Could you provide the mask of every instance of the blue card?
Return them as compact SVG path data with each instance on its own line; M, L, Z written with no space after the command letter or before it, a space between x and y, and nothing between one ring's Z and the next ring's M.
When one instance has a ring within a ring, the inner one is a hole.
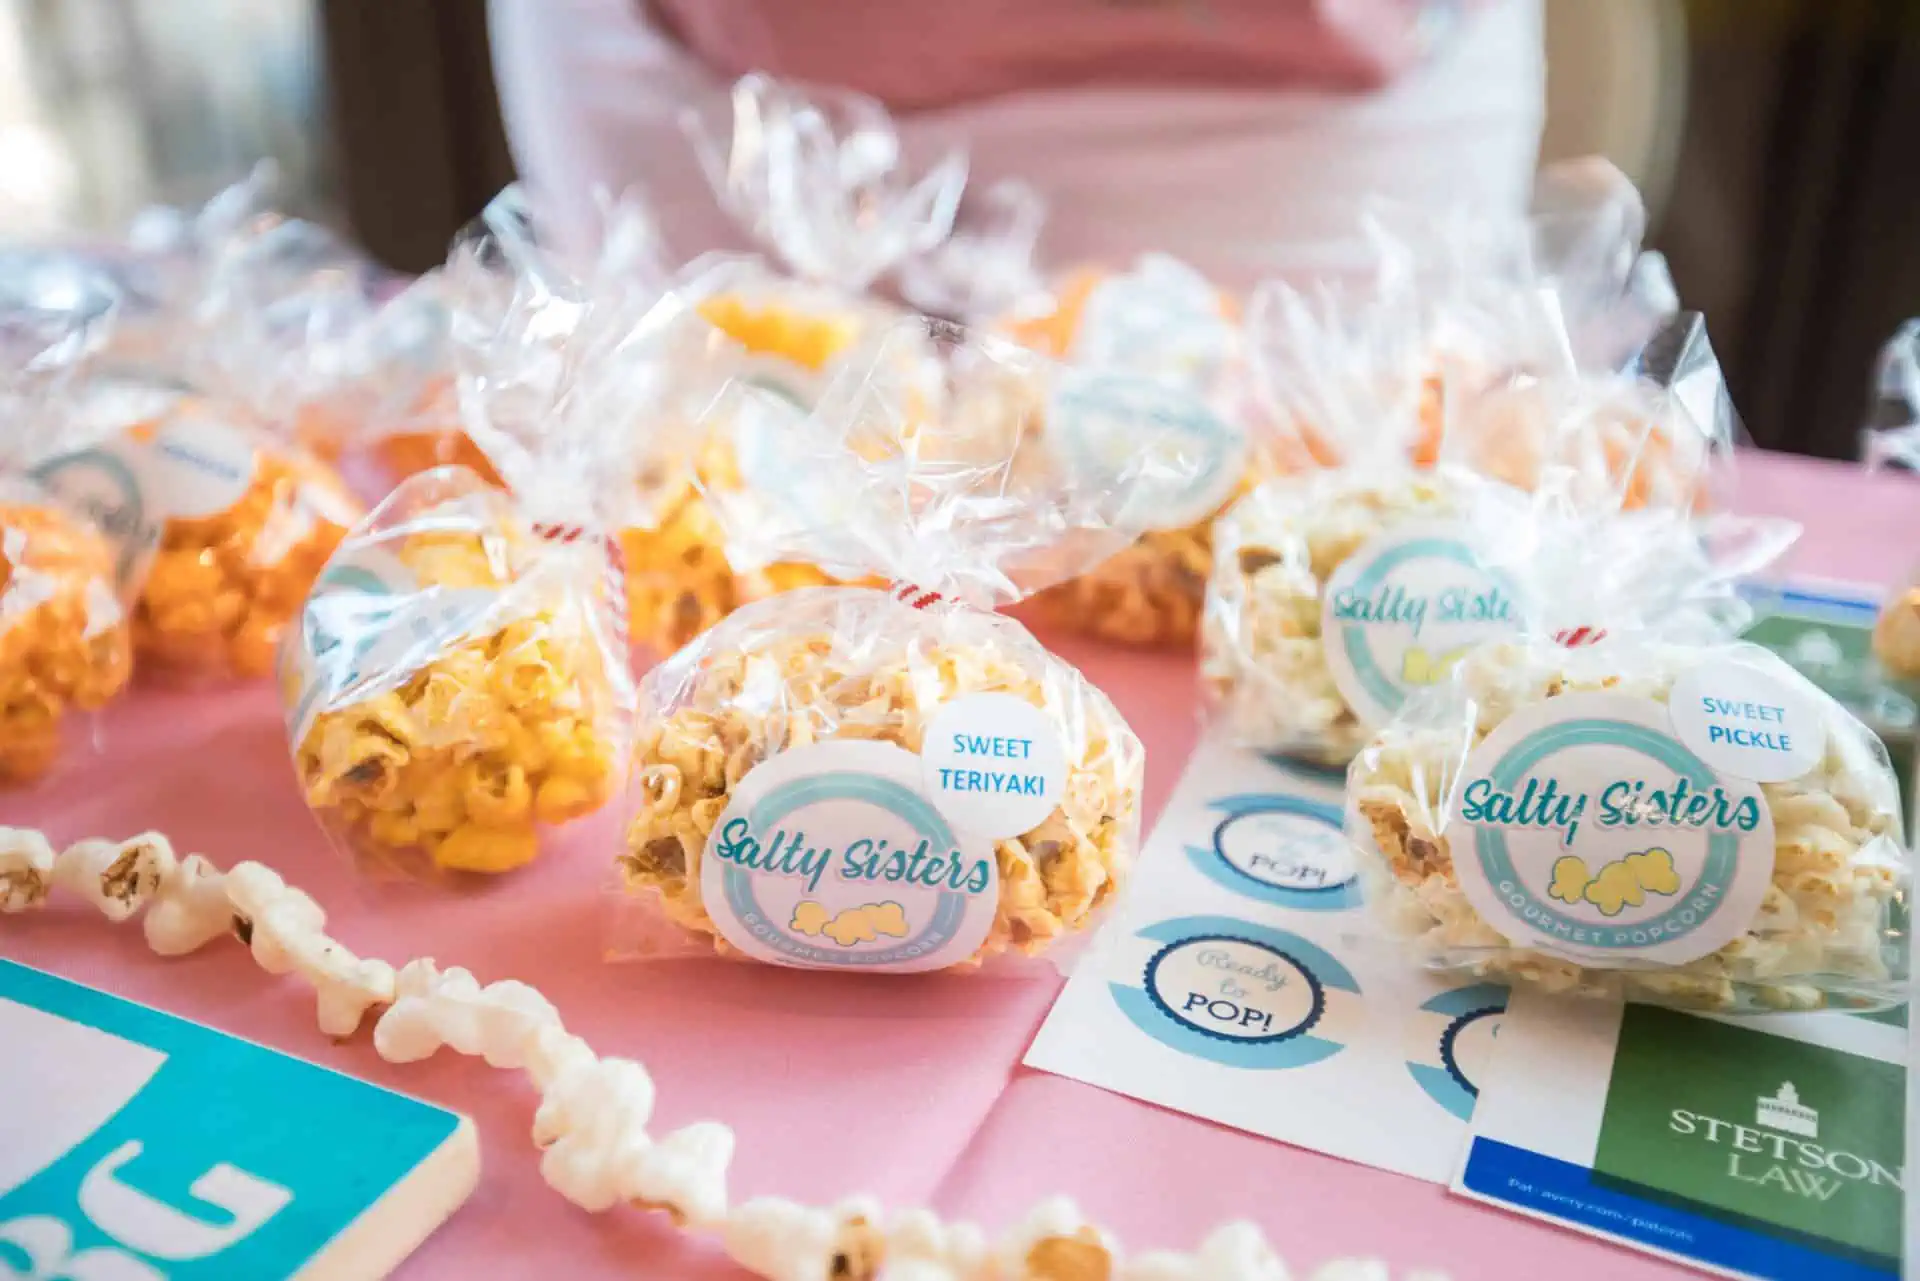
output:
M466 1199L479 1176L478 1144L471 1122L459 1115L189 1021L9 961L0 964L0 1276L71 1277L87 1281L358 1281L385 1276Z

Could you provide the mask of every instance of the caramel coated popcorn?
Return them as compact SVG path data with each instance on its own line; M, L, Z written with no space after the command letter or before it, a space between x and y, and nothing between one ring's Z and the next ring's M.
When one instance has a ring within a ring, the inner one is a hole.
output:
M1272 481L1235 504L1215 526L1215 557L1201 633L1203 694L1236 742L1253 749L1285 752L1328 764L1345 764L1366 740L1369 729L1337 685L1322 638L1324 592L1337 569L1372 539L1405 522L1450 514L1456 505L1444 481L1432 473L1388 472L1374 479L1331 472L1305 479Z
M1773 864L1763 899L1745 930L1710 955L1681 965L1626 961L1619 969L1586 964L1519 945L1483 918L1462 890L1455 860L1471 857L1472 829L1460 820L1459 776L1464 755L1515 713L1566 695L1603 691L1666 704L1678 676L1700 658L1669 646L1638 662L1596 656L1594 651L1528 649L1513 642L1486 645L1466 659L1455 676L1472 709L1469 739L1455 726L1394 726L1381 733L1354 763L1348 788L1360 847L1369 852L1379 911L1389 930L1429 965L1533 983L1552 991L1631 998L1697 1009L1804 1010L1885 998L1905 974L1904 943L1891 927L1906 881L1895 781L1877 744L1833 704L1826 705L1825 744L1816 764L1800 777L1758 785L1773 831ZM1636 885L1623 887L1626 902L1637 904L1642 893L1668 894L1677 887L1663 847L1591 870L1572 858L1556 863L1554 897L1570 903L1591 871L1587 896L1609 915L1620 911L1621 877L1634 872Z
M182 673L255 678L271 674L278 643L321 569L359 512L356 504L334 472L301 451L258 443L243 498L210 516L176 516L166 522L133 613L135 646L142 658Z
M1090 925L1097 910L1122 886L1137 839L1143 748L1105 697L1008 619L963 609L916 610L878 591L825 587L746 607L646 679L634 762L638 812L629 826L619 872L628 891L655 900L670 921L728 953L702 898L701 867L710 836L735 787L758 765L787 751L822 742L879 742L920 753L929 721L963 694L1008 693L1043 710L1062 742L1067 771L1059 805L1030 831L992 843L1000 894L991 930L965 966L1010 949L1035 954Z
M294 758L308 803L331 831L368 864L486 873L508 872L538 857L541 831L596 811L616 792L622 772L632 694L623 653L612 643L598 592L604 570L597 545L548 545L523 528L477 528L472 512L449 506L426 509L405 525L350 544L309 602L288 693L298 739ZM370 594L353 588L367 571L401 578ZM366 542L391 555L397 570L369 552Z
M833 580L813 567L795 563L778 564L750 574L736 574L726 558L723 532L701 487L737 487L740 481L730 450L722 441L709 439L688 474L662 484L655 506L659 520L652 528L628 528L618 535L624 559L626 594L632 636L659 654L671 654L747 602L799 587L825 585Z
M44 775L58 758L64 721L72 712L97 710L125 687L131 673L131 636L126 616L115 594L113 557L109 545L96 530L23 486L0 489L0 785L28 782Z

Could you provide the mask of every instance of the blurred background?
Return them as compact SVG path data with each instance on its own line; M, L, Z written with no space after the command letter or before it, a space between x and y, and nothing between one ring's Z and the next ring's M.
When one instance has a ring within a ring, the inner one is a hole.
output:
M1668 255L1685 304L1705 312L1748 430L1764 446L1831 457L1854 457L1876 349L1920 304L1920 167L1913 158L1920 113L1920 4L1910 0L1548 0L1549 117L1544 159L1602 152L1640 182L1653 213L1652 245ZM514 174L497 111L481 0L0 0L0 235L117 229L147 203L196 203L264 156L279 163L287 208L346 229L391 266L419 270L441 259L450 234Z

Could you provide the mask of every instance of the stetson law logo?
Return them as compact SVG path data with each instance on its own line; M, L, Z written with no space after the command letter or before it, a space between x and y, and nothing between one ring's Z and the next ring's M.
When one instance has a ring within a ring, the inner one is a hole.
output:
M1650 1007L1626 1008L1593 1166L1596 1181L1730 1225L1808 1246L1890 1273L1897 1273L1903 1196L1904 1072L1898 1063Z
M1849 1183L1867 1183L1901 1189L1900 1170L1888 1168L1875 1158L1819 1144L1819 1111L1804 1104L1792 1082L1785 1082L1774 1095L1757 1098L1752 1125L1675 1108L1668 1123L1676 1132L1727 1148L1727 1177L1822 1202L1831 1201Z

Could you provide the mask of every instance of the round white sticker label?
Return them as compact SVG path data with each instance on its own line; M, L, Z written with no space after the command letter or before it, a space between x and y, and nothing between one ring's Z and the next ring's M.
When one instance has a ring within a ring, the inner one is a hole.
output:
M1215 843L1222 858L1240 873L1262 884L1285 890L1310 891L1341 887L1354 879L1356 872L1352 851L1341 829L1307 814L1275 810L1252 812L1231 817L1219 827Z
M1757 668L1733 661L1707 663L1678 677L1671 691L1670 704L1675 731L1682 742L1718 771L1759 782L1781 782L1800 777L1818 766L1825 753L1826 739L1820 704L1811 692Z
M1256 1042L1280 1040L1305 1032L1322 1016L1325 998L1319 982L1296 959L1253 940L1204 936L1170 946L1153 958L1146 975L1147 989L1172 1019L1206 1035L1233 1041Z
M1201 392L1177 381L1101 368L1064 368L1058 374L1047 411L1045 438L1071 468L1093 477L1125 478L1131 489L1129 505L1150 529L1184 529L1212 516L1234 492L1247 466L1248 442L1244 430L1213 410Z
M1219 295L1205 277L1178 260L1164 255L1147 255L1130 271L1106 277L1088 294L1069 354L1072 364L1130 371L1200 384L1212 379L1233 356L1237 343L1236 331L1221 313Z
M1367 726L1389 721L1413 691L1443 682L1460 659L1478 644L1516 631L1520 621L1512 590L1503 575L1484 566L1465 524L1449 520L1424 520L1401 524L1367 542L1337 568L1325 586L1322 605L1323 648L1336 687Z
M926 792L948 821L965 834L996 840L1011 838L1036 828L1059 805L1067 774L1063 748L1045 711L1009 693L982 693L959 698L941 709L927 726L921 754Z
M1630 960L1682 964L1710 954L1749 929L1772 878L1774 827L1764 796L1753 781L1721 772L1678 737L1667 705L1618 693L1564 694L1524 709L1500 724L1469 756L1456 783L1456 820L1448 834L1461 889L1483 918L1514 942L1591 965Z
M922 758L889 743L831 740L783 752L758 765L738 783L708 839L700 866L703 902L721 935L748 956L795 967L903 973L946 968L969 958L981 945L993 925L998 903L998 873L991 839L956 830L924 791Z
M256 449L245 431L226 423L189 412L158 425L140 453L145 483L157 506L169 517L200 518L218 515L234 507L249 492L257 461Z

